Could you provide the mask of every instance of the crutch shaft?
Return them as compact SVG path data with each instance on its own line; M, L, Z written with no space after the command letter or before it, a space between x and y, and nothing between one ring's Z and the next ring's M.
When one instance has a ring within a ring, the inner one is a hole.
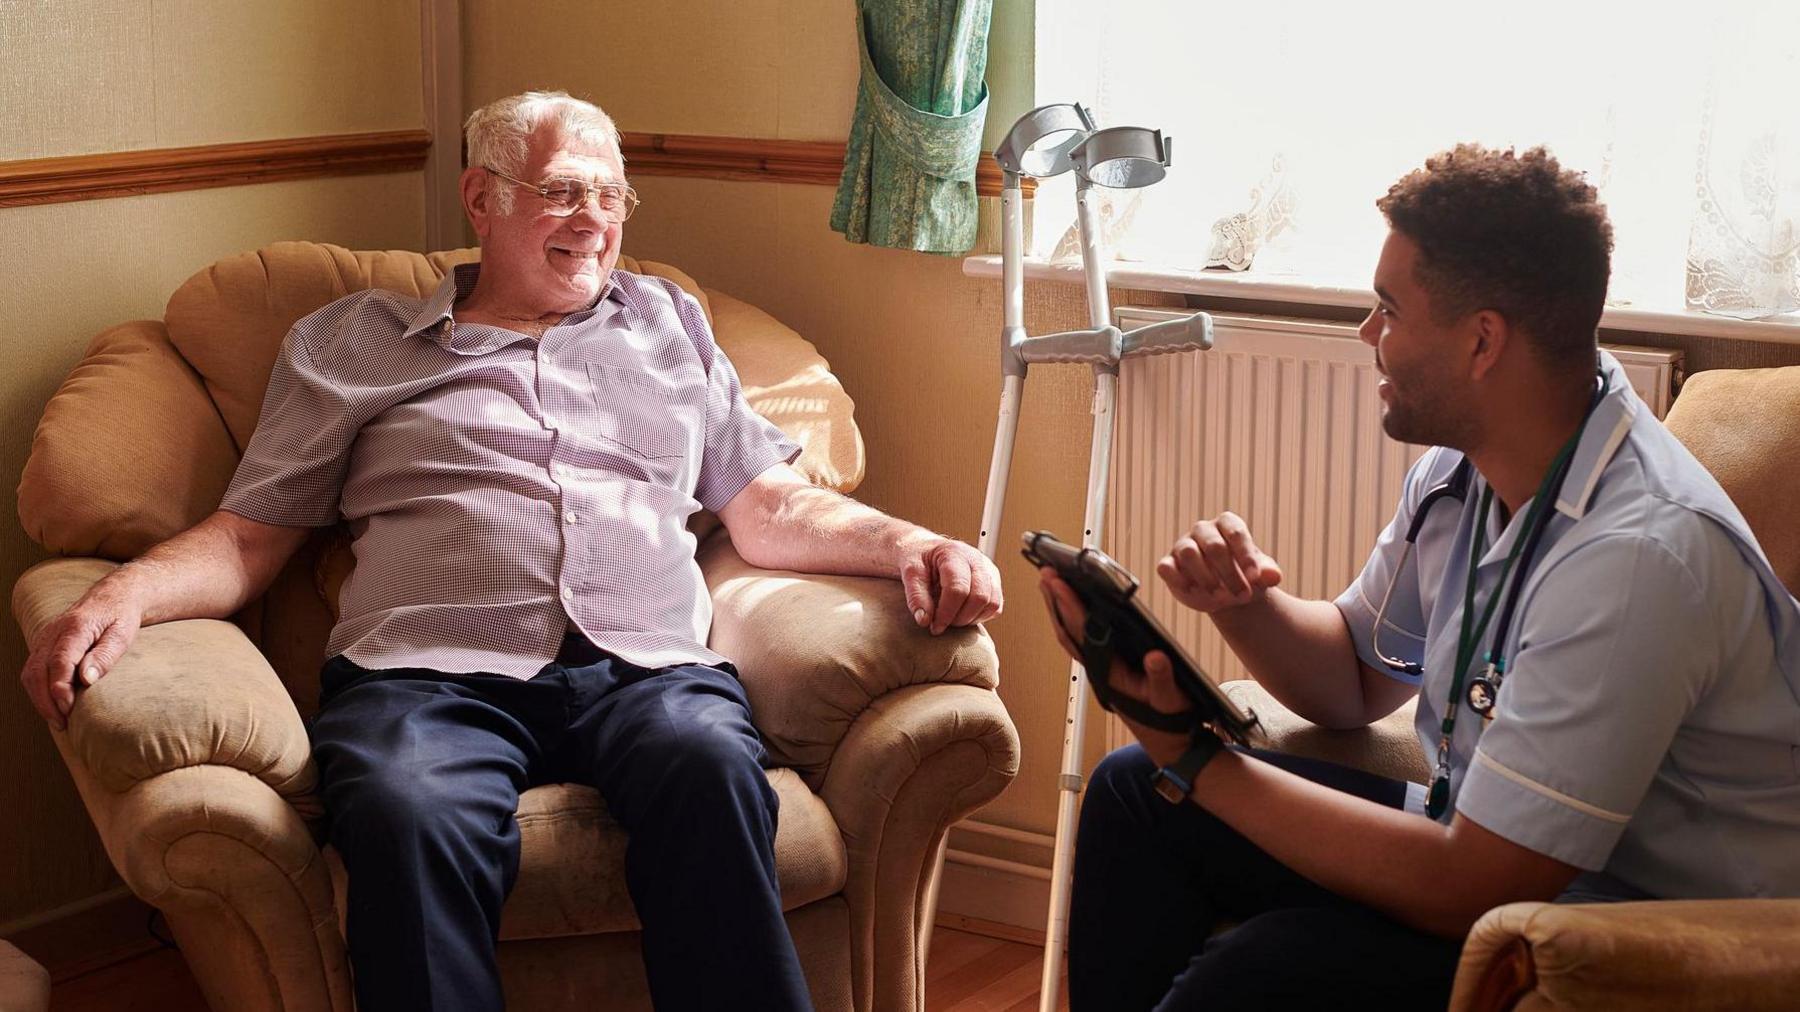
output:
M1087 711L1086 673L1078 663L1071 662L1059 789L1059 809L1052 868L1050 905L1045 944L1045 967L1040 987L1041 1009L1046 1012L1053 1010L1057 1001L1060 969L1068 935L1068 917L1071 898L1076 809L1082 788L1083 749ZM1109 476L1118 378L1115 364L1105 371L1097 370L1093 427L1083 537L1083 547L1097 547L1102 536Z
M978 541L978 549L991 559L996 559L998 529L1002 517L1018 423L1018 416L1024 381L1023 376L1005 376Z

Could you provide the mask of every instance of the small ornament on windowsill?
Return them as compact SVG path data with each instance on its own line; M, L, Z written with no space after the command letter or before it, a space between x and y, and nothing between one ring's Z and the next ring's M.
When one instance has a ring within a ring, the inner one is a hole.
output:
M1209 269L1221 268L1235 272L1249 269L1258 251L1292 224L1297 201L1287 181L1283 156L1277 155L1273 160L1268 174L1250 191L1250 209L1218 219L1212 226L1211 241L1205 266Z

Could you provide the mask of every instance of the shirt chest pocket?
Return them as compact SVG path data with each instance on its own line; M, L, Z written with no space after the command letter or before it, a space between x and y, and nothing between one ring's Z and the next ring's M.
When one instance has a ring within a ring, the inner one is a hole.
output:
M588 433L609 446L627 451L630 456L651 464L649 479L667 479L687 469L680 466L689 456L700 421L700 406L689 402L677 388L657 376L642 371L587 362L586 366L596 413Z

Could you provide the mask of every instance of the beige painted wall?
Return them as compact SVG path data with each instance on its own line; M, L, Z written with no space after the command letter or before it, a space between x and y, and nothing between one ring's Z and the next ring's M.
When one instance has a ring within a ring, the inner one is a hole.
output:
M851 245L827 227L834 190L824 186L634 177L645 203L627 228L626 252L677 264L702 281L763 307L816 343L855 400L871 463L859 496L886 510L972 542L976 538L998 403L999 284L963 278L959 259ZM689 1L602 9L568 0L466 4L463 25L464 104L469 108L527 88L563 88L602 104L624 130L841 142L848 135L858 70L853 4L840 0L751 0L731 6ZM1024 763L1017 781L981 817L1008 826L1048 833L1054 826L1068 662L1056 647L1031 572L1004 535L1000 563L1010 596L1007 612L990 626L1003 664L1001 694L1021 733ZM1024 409L1004 532L1042 526L1073 536L1080 528L1089 435L1089 378L1082 369L1035 373ZM998 0L990 56L989 145L1030 104L1032 3ZM1028 290L1028 325L1035 332L1086 326L1082 291L1057 283ZM1115 292L1115 300L1151 304L1179 303L1169 296ZM1001 846L1016 859L1042 861L1043 855ZM970 839L957 846L996 850L988 841ZM1090 752L1097 756L1100 732L1090 734Z
M42 0L0 6L0 160L269 138L418 128L421 124L418 9L413 2L369 4L343 0L266 4L161 0ZM122 320L160 316L168 295L187 276L216 259L282 239L318 239L358 248L419 248L423 242L423 182L415 173L313 180L0 210L0 356L0 480L15 489L42 406L97 331ZM11 619L0 625L0 851L0 926L78 901L116 883L59 757L15 680L26 650ZM10 508L0 528L0 587L43 556L22 533Z
M848 0L756 0L727 4L704 0L669 0L653 4L597 6L586 0L466 0L463 6L464 99L469 111L492 99L529 89L563 89L604 106L624 130L802 140L845 140L859 76L854 4ZM1030 104L1033 67L1031 56L1034 0L994 0L988 77L993 91L988 119L988 147Z

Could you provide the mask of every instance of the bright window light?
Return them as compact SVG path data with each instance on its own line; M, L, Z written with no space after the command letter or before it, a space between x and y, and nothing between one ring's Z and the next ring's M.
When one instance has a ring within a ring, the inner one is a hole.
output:
M1120 258L1189 269L1229 261L1233 236L1257 274L1366 286L1386 228L1373 203L1397 177L1462 140L1523 148L1541 144L1599 186L1617 234L1611 303L1680 310L1695 286L1738 289L1739 316L1793 310L1800 275L1800 3L1739 0L1704 6L1548 0L1482 5L1401 0L1361 4L1311 2L1197 3L1190 0L1037 0L1037 100L1086 103L1100 127L1131 123L1158 128L1180 141L1167 179L1154 188L1113 193L1107 247ZM1034 205L1033 252L1058 259L1073 256L1072 177L1042 182ZM1710 278L1689 267L1691 252L1714 269Z

